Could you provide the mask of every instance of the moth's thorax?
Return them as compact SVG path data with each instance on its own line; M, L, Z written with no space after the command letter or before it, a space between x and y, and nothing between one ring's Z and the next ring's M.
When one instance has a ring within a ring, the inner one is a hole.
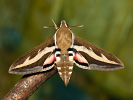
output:
M56 33L56 43L57 47L63 50L66 50L71 47L72 43L72 34L70 30L66 27L62 27L58 29Z

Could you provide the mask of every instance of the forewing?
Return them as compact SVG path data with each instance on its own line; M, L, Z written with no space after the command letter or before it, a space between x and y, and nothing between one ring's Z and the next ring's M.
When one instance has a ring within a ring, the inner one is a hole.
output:
M9 73L18 74L28 74L44 71L49 70L54 67L54 63L55 59L54 51L55 47L54 42L54 36L50 38L49 39L33 49L23 56L17 59L11 66L9 70Z
M75 36L74 39L74 49L76 49L77 53L76 51L75 55L79 55L75 58L74 58L76 65L82 68L86 69L99 70L108 71L120 69L124 68L124 66L122 62L116 57L110 53L90 43L77 36Z

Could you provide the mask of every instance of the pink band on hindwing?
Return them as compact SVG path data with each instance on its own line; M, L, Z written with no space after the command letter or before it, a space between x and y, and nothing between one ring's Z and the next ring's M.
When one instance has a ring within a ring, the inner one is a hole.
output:
M79 53L75 53L74 58L74 60L76 60L81 63L88 63L86 59L81 55Z
M43 65L51 64L52 62L56 60L55 54L51 54L45 61Z

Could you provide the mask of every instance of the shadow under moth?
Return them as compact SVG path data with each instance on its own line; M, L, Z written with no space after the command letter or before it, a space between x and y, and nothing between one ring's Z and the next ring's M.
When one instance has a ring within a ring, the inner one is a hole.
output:
M52 70L52 68L56 67L60 76L64 82L67 87L67 85L70 79L72 72L74 63L79 67L85 69L95 70L106 71L111 71L124 68L124 66L122 62L116 57L110 53L90 43L75 35L74 34L71 30L69 26L67 24L65 20L62 20L60 25L59 27L53 22L57 31L55 33L53 36L41 44L30 51L26 54L15 61L11 66L9 70L9 73L16 74L24 75L29 74L46 71L51 70ZM74 26L77 27L81 27L79 26ZM47 26L44 28L48 28Z

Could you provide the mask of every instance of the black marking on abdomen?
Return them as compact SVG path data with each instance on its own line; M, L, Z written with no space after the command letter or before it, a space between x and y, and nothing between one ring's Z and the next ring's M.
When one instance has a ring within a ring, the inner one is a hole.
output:
M66 50L70 51L73 51L74 48L69 48Z
M69 56L73 56L73 54L71 53L69 53Z
M73 48L68 48L67 51L70 51L77 52L77 50Z
M55 53L57 51L61 51L61 49L59 48L55 48Z
M56 57L60 57L60 54L56 54Z

